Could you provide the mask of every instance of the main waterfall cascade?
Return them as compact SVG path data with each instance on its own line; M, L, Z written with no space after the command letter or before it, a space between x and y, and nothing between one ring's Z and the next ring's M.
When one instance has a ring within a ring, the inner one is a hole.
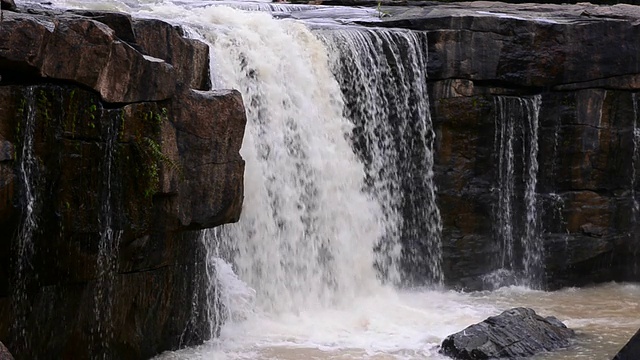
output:
M526 305L562 316L568 325L595 334L601 322L635 330L640 324L628 316L628 306L640 296L640 287L608 285L602 289L573 289L547 293L520 286L505 287L491 292L463 293L430 289L419 285L437 285L443 281L440 220L433 177L433 133L426 84L426 34L402 30L318 25L312 30L304 22L276 19L268 13L248 12L193 0L138 1L128 0L101 1L77 0L60 2L67 6L122 10L139 17L161 18L186 27L188 33L210 44L213 82L215 88L236 88L243 94L248 122L241 154L246 162L244 207L240 222L205 231L201 239L206 247L207 294L212 340L201 347L162 354L160 359L304 359L360 359L365 358L444 359L437 352L438 343L447 335L509 307ZM496 97L495 143L499 173L497 179L495 219L502 250L497 266L525 280L516 283L536 287L540 282L542 249L537 212L537 157L539 96L522 98ZM613 347L604 340L580 340L576 351L563 358L569 359L598 347ZM246 9L288 12L287 6L241 4ZM610 296L606 310L600 305L604 296ZM391 284L418 285L412 288L395 287ZM107 252L115 238L103 243Z
M495 100L496 113L495 120L494 155L496 154L498 166L497 183L497 204L494 211L496 234L500 248L499 271L487 278L498 286L503 286L505 282L523 283L533 287L541 287L543 246L539 231L536 189L538 166L538 119L541 99L539 95L529 98L497 96ZM516 185L518 179L524 184L524 188ZM522 168L522 174L516 174L516 168ZM515 272L522 272L521 276Z

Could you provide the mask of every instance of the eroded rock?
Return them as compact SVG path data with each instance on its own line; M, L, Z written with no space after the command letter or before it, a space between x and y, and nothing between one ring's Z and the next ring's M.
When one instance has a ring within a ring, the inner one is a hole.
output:
M543 351L550 351L569 346L570 338L574 336L574 331L568 328L557 319L553 317L544 318L536 314L534 310L526 308L516 308L505 311L498 316L490 317L477 324L472 325L457 333L448 336L443 342L441 348L442 353L453 358L465 360L480 359L515 358L527 357Z

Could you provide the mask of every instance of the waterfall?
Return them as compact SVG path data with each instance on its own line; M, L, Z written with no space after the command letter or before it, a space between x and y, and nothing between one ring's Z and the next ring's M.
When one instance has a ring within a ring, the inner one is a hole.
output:
M39 200L37 191L39 175L39 166L34 147L37 109L36 86L27 86L23 94L24 102L19 110L22 116L17 131L21 142L19 153L19 163L18 167L21 191L22 209L22 217L17 236L16 245L17 249L16 253L15 284L12 296L13 306L15 313L14 326L15 338L23 342L22 347L28 348L25 324L30 311L27 290L31 272L31 261L34 249L33 238L38 228L37 215L37 209Z
M525 233L523 238L524 254L524 275L530 286L539 287L543 270L543 257L544 253L542 239L539 233L537 196L536 191L538 167L538 140L539 114L541 98L539 95L529 101L525 101L524 105L526 109L526 123L523 129L523 137L526 137L526 141L523 141L523 151L526 155L526 160L527 168L526 175L525 200L526 212Z
M542 281L544 252L542 239L539 233L539 217L536 191L538 167L538 119L541 99L539 95L531 98L521 98L498 96L495 100L496 111L495 124L494 151L497 157L498 168L497 180L498 190L496 208L494 214L496 228L495 232L500 246L499 264L503 274L510 274L503 277L502 281L513 281L504 278L516 276L514 272L522 270L521 281L532 287L539 287ZM516 168L522 166L522 177L516 173ZM522 253L520 261L516 255L520 248ZM519 143L521 147L521 153L515 153ZM525 187L520 189L519 180ZM523 204L523 208L519 209L519 204Z
M241 92L246 106L248 122L241 154L247 163L245 177L245 196L242 218L238 224L224 226L218 235L223 251L232 254L236 272L240 278L255 290L256 308L268 312L294 311L344 303L359 294L368 293L378 286L374 264L373 246L385 232L380 207L374 199L363 191L365 171L351 148L348 137L354 125L342 115L344 105L340 88L329 68L329 59L324 45L301 23L284 20L277 21L265 13L246 13L227 8L213 7L200 10L199 18L208 23L210 28L197 30L212 46L214 83L216 87L235 88Z
M113 304L113 289L115 277L117 270L117 255L121 232L113 228L112 191L113 164L116 151L119 125L122 120L120 111L107 112L109 122L103 125L103 133L105 141L102 145L104 149L104 157L102 165L102 190L100 216L99 222L101 228L96 267L96 283L94 293L94 311L97 327L93 329L96 342L100 346L99 351L103 358L108 358L108 346L114 334L113 323L111 319L111 315Z
M433 145L434 135L429 108L426 79L426 33L398 30L354 28L343 28L318 31L331 53L333 70L340 85L346 102L345 114L355 125L353 140L355 148L365 165L368 189L381 204L385 220L386 235L377 246L378 252L377 266L385 277L393 282L404 282L410 284L442 284L443 276L441 267L442 255L440 234L442 226L435 193L436 189L433 179Z
M632 220L633 244L636 246L632 246L633 258L633 274L640 274L640 268L638 263L638 259L640 256L638 253L638 245L640 245L640 236L638 233L638 228L640 212L640 203L637 198L636 190L637 182L637 164L640 158L640 128L638 128L638 122L640 119L640 103L638 99L638 93L632 93L633 117L632 121L633 137L633 148L632 163L631 186L632 208Z

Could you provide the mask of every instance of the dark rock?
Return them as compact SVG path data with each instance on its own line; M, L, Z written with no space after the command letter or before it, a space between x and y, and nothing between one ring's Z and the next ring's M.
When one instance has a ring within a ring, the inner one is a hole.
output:
M12 345L12 352L21 359L44 358L107 358L146 359L164 351L201 343L218 331L221 320L207 318L207 283L201 229L239 220L243 195L244 162L239 154L246 120L240 93L229 90L205 91L189 89L193 86L208 90L208 48L202 43L181 37L181 30L160 21L140 21L144 26L134 29L130 16L105 12L41 12L37 14L7 13L0 27L0 243L0 340ZM26 211L24 176L20 169L24 156L26 120L33 119L32 172L35 228L30 238L32 251L19 257L19 233ZM112 232L111 247L105 254L103 237ZM73 49L74 57L60 57Z
M456 359L482 359L505 358L520 358L530 356L543 351L550 351L570 346L570 338L574 336L574 331L568 328L554 317L544 318L536 314L534 310L526 308L516 308L505 311L498 316L490 317L480 323L472 325L457 333L449 336L442 342L441 353Z
M7 13L4 20L0 25L0 43L4 44L0 49L0 66L3 79L12 79L16 73L26 73L30 75L72 81L89 87L99 92L103 100L117 103L164 100L170 98L174 93L176 82L176 75L172 66L161 60L142 54L129 45L119 40L114 31L105 24L86 18L75 16L67 16L53 17L20 13ZM72 57L59 57L60 53L74 53Z
M613 360L633 360L640 359L640 330L639 330L619 352L614 356Z
M0 360L14 360L13 356L11 354L1 341L0 343Z
M412 7L393 9L393 16L369 24L373 26L398 27L429 31L429 52L428 73L430 79L451 79L462 78L477 81L493 81L512 86L548 87L569 84L575 88L603 87L625 89L637 89L639 85L637 75L637 66L640 56L636 50L640 45L636 23L640 17L640 8L623 4L607 7L583 3L576 5L530 4L512 4L485 2L464 2L466 3L426 4L422 7Z
M7 10L14 11L16 10L16 6L14 0L0 0L0 8L3 10Z

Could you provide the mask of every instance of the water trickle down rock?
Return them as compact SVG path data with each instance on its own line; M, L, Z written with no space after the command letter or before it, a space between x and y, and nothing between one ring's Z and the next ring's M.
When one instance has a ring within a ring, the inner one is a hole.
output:
M540 96L529 98L518 98L498 96L495 100L496 110L496 122L494 140L494 151L498 164L497 168L498 172L496 189L497 199L495 206L495 230L500 248L500 256L499 263L502 270L510 274L504 279L491 279L497 281L494 286L504 285L504 281L523 282L530 286L539 287L543 270L543 245L539 232L538 203L536 189L538 170L538 120L540 104ZM521 173L517 173L515 169L521 169Z

